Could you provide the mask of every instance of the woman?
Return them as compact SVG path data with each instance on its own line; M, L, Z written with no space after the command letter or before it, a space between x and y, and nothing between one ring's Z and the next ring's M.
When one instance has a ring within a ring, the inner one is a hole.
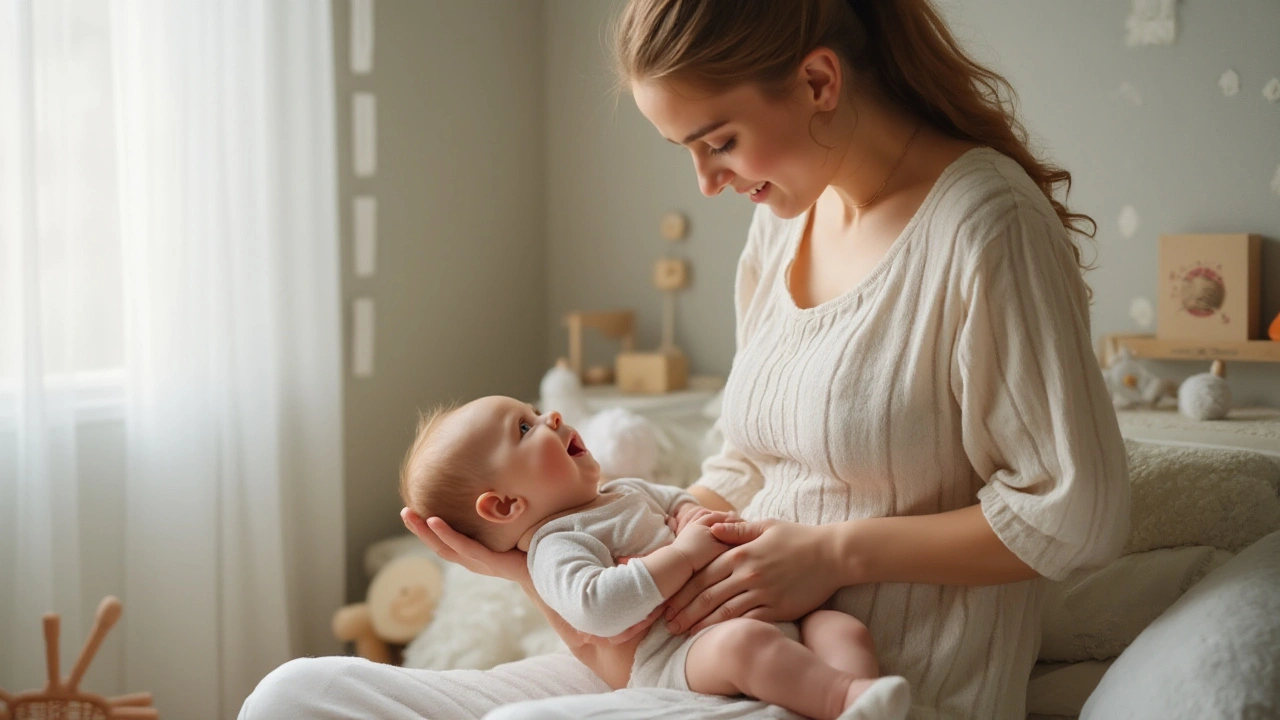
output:
M709 196L731 189L759 204L739 263L737 285L738 348L723 398L724 451L708 460L693 491L708 508L740 511L750 522L716 528L734 548L712 562L672 599L665 619L677 633L738 616L791 621L821 606L852 613L870 628L884 673L909 679L915 718L1023 718L1027 679L1039 645L1040 576L1059 578L1078 567L1101 565L1117 555L1127 534L1128 490L1123 443L1090 346L1088 298L1074 241L1092 223L1053 195L1069 186L1070 174L1034 158L1010 109L1004 80L962 54L929 0L631 0L617 35L620 72L642 112L663 136L690 151L701 188ZM427 717L469 717L519 698L550 698L502 709L501 717L573 717L628 708L638 716L767 717L760 704L661 696L636 690L574 698L559 696L605 690L578 662L564 657L530 659L486 673L425 673L361 666L359 681L346 660L277 670L245 707L258 699L310 695L323 682L344 683L361 698L343 701L348 712L393 717L368 698L387 693ZM494 556L444 526L406 513L406 525L440 553L478 571L526 581L523 558ZM565 633L580 660L603 674L611 671L608 642Z

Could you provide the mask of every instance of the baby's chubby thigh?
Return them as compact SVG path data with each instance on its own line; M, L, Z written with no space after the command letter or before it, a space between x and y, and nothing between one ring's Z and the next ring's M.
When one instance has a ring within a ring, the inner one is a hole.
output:
M800 640L800 630L795 623L775 623L746 618L734 618L709 627L698 633L687 641L683 666L688 689L703 693L731 696L746 692L743 687L749 682L748 674L758 667L759 653L768 652L779 643L794 643Z

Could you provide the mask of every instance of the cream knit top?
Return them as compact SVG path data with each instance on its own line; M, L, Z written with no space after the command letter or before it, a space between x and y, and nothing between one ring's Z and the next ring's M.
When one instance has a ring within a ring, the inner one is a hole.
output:
M1092 351L1086 290L1065 229L1042 193L1016 162L989 148L969 150L943 172L919 209L872 273L843 296L803 310L793 302L786 279L807 219L778 220L765 206L756 210L736 278L737 350L725 390L722 413L723 451L707 460L699 483L728 499L749 519L772 518L816 525L880 516L933 514L978 503L1000 539L1020 558L1047 578L1060 578L1076 567L1101 565L1118 555L1128 532L1129 493L1125 454L1114 411ZM829 604L864 621L872 631L884 673L904 675L912 685L914 718L1024 718L1028 675L1038 653L1042 580L984 587L888 584L845 587Z

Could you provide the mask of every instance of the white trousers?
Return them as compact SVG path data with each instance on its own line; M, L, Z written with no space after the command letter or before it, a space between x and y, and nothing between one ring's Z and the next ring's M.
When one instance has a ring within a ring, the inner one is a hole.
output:
M244 703L238 720L275 720L282 717L303 720L341 720L371 718L393 720L559 720L602 718L637 720L700 718L711 720L796 720L800 717L778 707L751 700L725 698L674 690L632 689L614 691L571 655L560 653L525 659L485 671L471 670L432 671L407 669L350 657L326 657L292 660L267 675Z

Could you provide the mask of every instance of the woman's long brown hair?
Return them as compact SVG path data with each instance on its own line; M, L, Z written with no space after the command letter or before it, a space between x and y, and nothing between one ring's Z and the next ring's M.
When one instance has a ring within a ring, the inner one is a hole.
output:
M785 93L802 59L818 46L832 48L856 75L874 78L887 97L948 135L994 149L1016 161L1043 192L1066 229L1080 237L1094 238L1097 224L1086 214L1071 212L1064 203L1071 186L1071 173L1037 158L1029 148L1027 132L1015 114L1015 93L1004 77L972 60L959 46L930 0L629 0L615 30L618 82L670 79L718 92L752 82L775 97ZM1072 242L1076 261L1083 271L1091 268L1082 261L1079 242Z

